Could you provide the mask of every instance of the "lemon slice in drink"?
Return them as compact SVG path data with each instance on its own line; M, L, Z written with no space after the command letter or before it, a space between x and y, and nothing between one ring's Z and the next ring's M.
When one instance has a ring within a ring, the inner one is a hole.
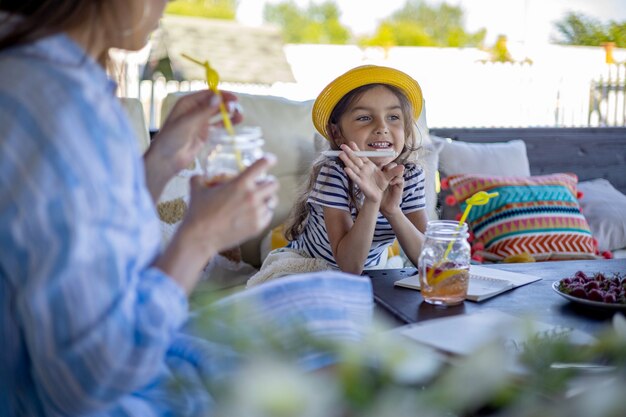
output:
M438 273L434 273L435 269L431 268L428 272L427 277L428 284L431 286L435 286L449 278L456 275L462 274L463 270L459 269L448 269L442 270Z

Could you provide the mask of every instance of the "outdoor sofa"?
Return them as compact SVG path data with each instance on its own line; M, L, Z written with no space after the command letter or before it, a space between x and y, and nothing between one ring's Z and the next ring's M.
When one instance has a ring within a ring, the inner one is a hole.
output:
M456 167L462 171L465 166L479 171L481 167L496 164L495 170L485 174L515 175L528 169L530 175L535 176L555 173L575 173L578 178L577 190L582 212L586 217L595 216L589 223L599 246L593 257L623 256L626 248L626 145L626 127L604 128L448 128L428 129L425 111L417 124L421 147L419 154L427 176L427 209L429 218L450 216L446 209L445 191L437 193L439 179L446 179L445 168ZM312 101L298 102L272 96L237 94L244 116L244 124L261 127L265 142L264 149L278 156L278 162L272 171L280 183L279 204L271 224L265 232L241 245L241 262L214 269L223 285L240 285L261 263L271 241L270 231L285 222L294 201L299 184L308 176L311 162L327 144L325 139L315 132L311 120ZM189 176L199 172L196 166L182 172L169 183L160 201L161 216L168 216L167 210L173 201L184 202L187 195ZM149 140L139 100L125 99L124 103L137 130L141 148L145 149ZM169 94L163 103L162 121L175 102L182 93ZM166 240L176 226L176 218L163 223ZM455 145L471 149L455 155ZM233 279L227 277L230 266L233 270Z

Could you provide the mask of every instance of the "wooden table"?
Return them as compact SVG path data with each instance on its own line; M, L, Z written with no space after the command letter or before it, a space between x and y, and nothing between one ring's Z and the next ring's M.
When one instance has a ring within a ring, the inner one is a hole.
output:
M402 278L416 273L415 268L364 271L364 275L368 275L371 279L378 310L398 325L454 315L466 314L490 308L521 317L532 315L535 319L548 323L578 329L590 334L595 334L610 324L614 314L619 311L626 315L626 309L618 310L599 309L568 301L553 291L551 287L553 282L573 274L580 269L586 273L602 272L608 274L618 273L626 274L626 259L616 260L543 262L516 264L502 264L484 265L489 267L540 276L542 280L517 288L480 303L466 301L461 305L450 307L440 307L425 303L419 291L393 286L394 282Z

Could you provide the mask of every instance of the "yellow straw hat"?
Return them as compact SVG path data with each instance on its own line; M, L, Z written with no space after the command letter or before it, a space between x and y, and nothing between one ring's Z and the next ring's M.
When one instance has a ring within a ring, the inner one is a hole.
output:
M418 82L405 73L396 69L381 66L369 65L365 65L351 69L331 82L324 88L315 101L312 111L312 117L313 123L318 132L329 140L330 135L327 131L327 127L332 111L343 96L356 88L369 84L387 84L399 88L406 96L413 108L413 115L416 120L422 111L422 92Z

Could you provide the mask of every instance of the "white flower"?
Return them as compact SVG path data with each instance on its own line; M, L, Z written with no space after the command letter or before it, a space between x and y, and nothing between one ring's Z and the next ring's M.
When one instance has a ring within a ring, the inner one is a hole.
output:
M402 384L425 383L436 374L442 365L443 361L442 355L430 348L416 343L393 331L374 331L367 334L361 343L349 347L344 353L348 362L371 366L378 369L381 373L387 374L394 382Z
M221 406L220 415L228 416L251 417L327 417L333 415L339 392L335 384L323 370L316 373L306 373L298 369L294 364L290 364L273 359L259 358L253 360L237 374L233 380L232 392L228 399Z

